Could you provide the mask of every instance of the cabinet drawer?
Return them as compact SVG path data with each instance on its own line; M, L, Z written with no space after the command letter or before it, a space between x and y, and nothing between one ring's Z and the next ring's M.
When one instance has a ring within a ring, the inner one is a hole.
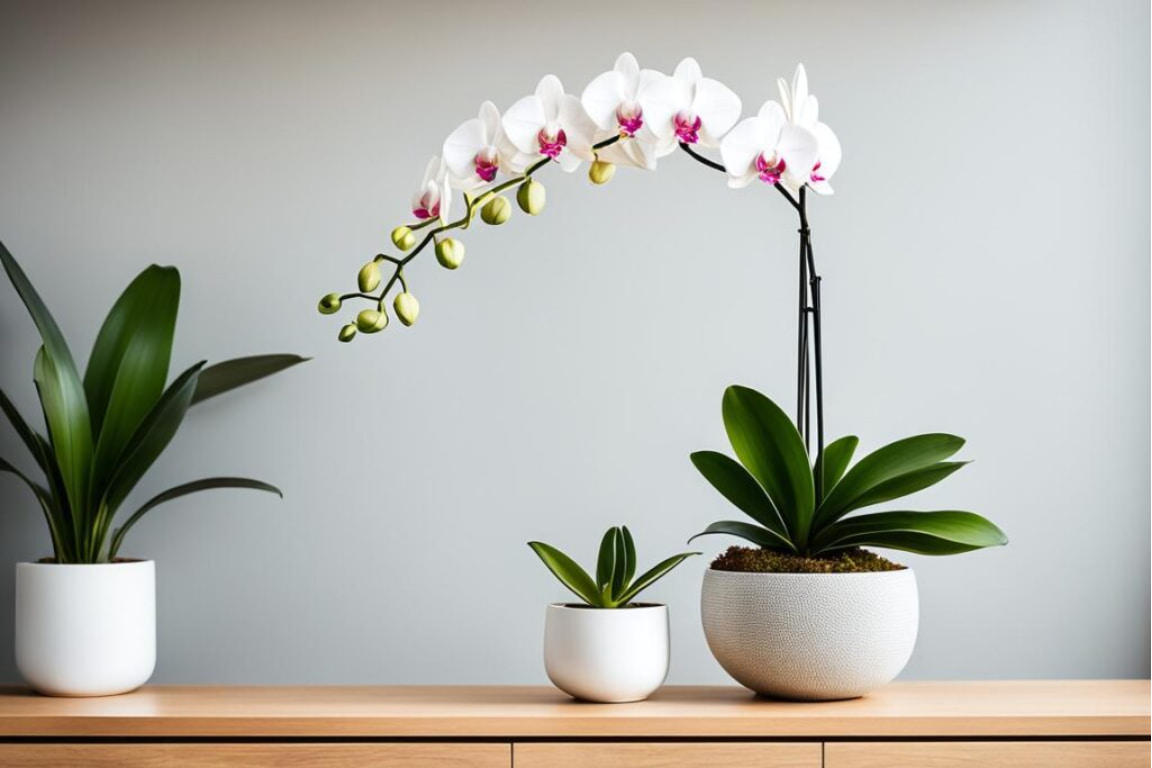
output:
M518 743L513 746L515 768L667 768L671 766L684 768L821 768L821 744L815 743L593 743Z
M1150 764L1150 744L1145 742L906 742L900 743L829 743L825 746L825 768L958 768L972 766L992 768L1147 768Z
M59 768L63 766L83 766L92 768L235 768L374 768L511 768L511 746L506 744L157 744L16 744L0 745L0 764L6 768Z

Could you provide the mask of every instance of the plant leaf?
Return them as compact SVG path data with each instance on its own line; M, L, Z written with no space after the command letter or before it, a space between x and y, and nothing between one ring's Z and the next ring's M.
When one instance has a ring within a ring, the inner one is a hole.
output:
M701 554L700 552L686 552L669 557L638 577L628 590L617 599L617 605L626 605L631 601L641 592L653 584L689 557Z
M896 476L875 486L852 502L847 512L910 495L938 483L970 462L966 461L940 462Z
M625 579L625 575L627 568L627 556L622 532L616 528L617 534L614 540L615 559L615 565L612 576L611 583L611 593L613 602L619 601L619 596L624 592L627 585Z
M32 430L3 390L0 388L0 408L4 413L18 435L24 443L40 468L47 473L46 462L50 460L50 455L44 454L37 433Z
M50 445L56 460L75 525L79 528L87 518L87 492L91 465L92 445L89 416L82 386L73 369L70 375L65 366L60 366L46 346L41 346L34 363L34 379L40 398L49 435Z
M1007 537L998 527L980 515L963 511L895 511L869 514L841 520L822 532L817 538L816 549L823 550L853 546L873 546L903 549L924 554L953 554L1007 543Z
M738 521L718 521L712 523L703 531L691 537L688 541L688 544L700 536L714 534L724 534L736 536L747 540L762 547L775 550L796 551L794 546L788 541L769 529L760 526Z
M825 499L832 488L840 481L848 467L859 443L859 438L855 436L844 436L825 446L823 453L818 456L814 469L814 475L819 478L823 472L822 480L823 494Z
M765 490L777 509L793 542L802 549L806 544L815 504L815 494L812 470L803 441L790 419L777 405L764 395L746 387L731 386L726 390L723 400L723 417L729 439L740 461Z
M215 364L204 369L200 377L199 384L192 400L194 404L281 371L310 359L292 354L268 354L234 359Z
M40 505L48 526L54 552L58 562L69 562L68 551L65 544L61 539L53 498L49 490L35 482L9 462L0 457L0 472L7 472L14 475L24 482L33 493Z
M158 505L190 494L213 489L245 489L260 490L276 494L283 499L283 493L279 488L264 482L248 478L236 477L213 477L190 482L166 490L150 499L137 510L113 535L109 553L109 560L114 559L127 532L148 512Z
M626 562L624 580L625 584L631 584L635 574L637 562L636 550L634 540L627 526L622 526L622 534L625 546Z
M596 582L599 591L611 585L616 564L616 557L615 540L618 534L617 529L613 527L607 530L602 540L599 551L597 563L597 575Z
M582 568L566 555L550 545L540 542L532 541L527 543L546 566L561 583L587 604L598 607L602 606L601 596L593 580Z
M898 476L921 469L945 460L960 450L965 441L959 437L947 434L924 434L903 439L885 446L868 455L853 466L824 500L816 514L814 527L818 530L827 526L847 513L860 498L879 485Z
M690 455L691 461L708 482L730 502L753 519L791 545L788 531L775 506L760 484L740 463L721 453L710 451L699 451Z

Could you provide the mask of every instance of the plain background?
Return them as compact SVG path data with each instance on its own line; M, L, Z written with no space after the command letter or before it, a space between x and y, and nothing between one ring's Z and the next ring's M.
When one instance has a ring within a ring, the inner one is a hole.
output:
M505 108L552 71L576 92L626 50L665 72L688 54L741 95L750 115L801 60L846 153L833 198L816 200L811 214L824 285L829 435L859 434L868 450L907 434L947 430L966 436L972 466L914 501L912 508L974 509L997 521L1012 538L1009 547L944 559L899 556L918 571L923 627L906 678L1148 677L1149 671L1149 10L1147 2L790 2L545 4L491 0L475 4L352 2L4 2L0 10L0 233L55 311L81 361L117 293L149 262L178 264L185 280L174 366L277 350L315 356L306 366L197 408L135 498L199 476L242 473L281 484L287 498L229 490L192 497L157 510L131 536L126 552L158 561L160 657L155 681L193 683L544 683L540 646L545 603L566 597L523 543L542 538L588 562L606 526L629 523L647 563L672 553L709 521L738 516L689 466L689 451L726 448L718 406L726 384L751 384L792 408L796 221L782 199L763 187L730 192L714 173L676 154L654 174L621 170L607 188L549 168L546 213L464 233L469 256L455 274L422 256L409 272L424 311L417 326L338 345L339 318L315 314L322 293L351 289L359 265L386 246L389 229L404 220L427 157L486 98ZM31 497L8 476L0 477L0 678L11 679L12 563L48 554L48 536ZM704 556L681 567L647 595L672 605L674 683L725 681L705 644L697 612ZM37 412L30 372L38 338L13 290L0 285L0 383L29 415ZM0 455L25 461L5 426ZM731 542L699 540L708 557Z

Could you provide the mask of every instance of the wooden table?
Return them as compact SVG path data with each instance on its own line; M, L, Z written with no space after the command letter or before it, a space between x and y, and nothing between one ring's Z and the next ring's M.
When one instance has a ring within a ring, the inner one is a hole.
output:
M391 768L572 768L674 766L738 768L942 768L946 766L1118 768L1149 765L1150 685L1145 681L901 682L858 700L813 704L761 700L737 687L666 687L646 703L612 705L577 703L548 687L151 687L127 695L96 699L44 698L15 687L0 687L0 766L122 766L129 768L161 766L387 766Z

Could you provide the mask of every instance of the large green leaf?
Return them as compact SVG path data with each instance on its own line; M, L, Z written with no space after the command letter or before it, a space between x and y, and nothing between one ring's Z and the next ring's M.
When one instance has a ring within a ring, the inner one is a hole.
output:
M759 483L740 463L721 453L710 451L693 452L690 457L694 465L713 487L729 501L761 525L769 529L786 541L790 541L789 533L776 508Z
M703 531L691 537L688 543L701 536L715 534L723 534L736 536L747 540L762 547L775 550L796 551L795 547L788 541L769 529L760 526L738 521L718 521L712 523Z
M611 586L614 572L617 568L616 557L616 540L618 533L617 528L613 527L607 530L602 540L598 554L596 583L599 591Z
M600 593L592 579L582 568L566 555L550 545L541 542L533 541L528 544L557 579L578 597L586 603L593 606L600 606L602 602Z
M981 516L970 512L949 510L928 512L898 511L869 514L841 520L818 535L814 548L820 550L853 546L873 546L903 549L924 554L952 554L981 548L1006 544L1008 538L997 526Z
M194 404L270 375L311 359L291 354L270 354L233 359L209 366L202 372L197 390L192 400Z
M190 494L213 489L245 489L260 490L276 494L282 498L283 494L279 488L264 482L248 478L236 477L214 477L195 481L176 486L156 495L140 507L113 535L108 556L110 560L115 558L128 531L148 512L159 505Z
M46 462L51 460L51 456L42 451L38 436L30 427L1 388L0 391L0 407L18 435L24 443L40 468L47 473Z
M901 475L919 470L947 459L961 449L965 441L959 437L947 434L926 434L906 438L882 447L859 461L828 494L815 515L815 529L822 529L847 513L859 499L880 485Z
M628 590L617 598L617 605L625 605L635 598L639 593L653 584L689 557L702 554L698 552L688 552L672 556L661 562L638 577Z
M614 602L618 599L627 585L625 581L625 574L628 568L627 561L627 556L622 532L618 531L614 541L615 555L615 567L612 575L611 584L611 594Z
M624 576L624 583L630 585L635 575L637 562L636 551L634 540L627 526L622 526L621 531L625 549L626 561Z
M844 436L825 446L824 451L817 458L814 469L815 476L821 479L824 498L833 489L843 476L849 465L859 442L859 438L855 436Z
M723 417L729 439L740 461L765 490L783 519L794 543L801 548L806 545L815 504L815 494L812 470L803 441L794 425L782 409L761 393L741 386L731 386L726 390L723 400Z
M109 313L97 337L84 379L93 425L97 438L92 482L94 497L99 498L129 440L163 392L167 380L180 296L180 275L175 268L152 265L139 274L123 292Z
M78 385L79 379L71 352L62 334L53 317L18 263L1 241L0 243L0 260L13 285L29 312L41 335L44 345L53 356L57 366L72 374Z
M940 462L896 476L875 486L852 502L846 511L850 511L904 497L936 484L969 463L965 460L956 462Z
M70 374L53 356L46 346L41 346L34 363L34 378L48 428L51 448L56 459L75 525L80 529L89 518L87 496L92 453L92 438L88 413L83 389L74 370Z

